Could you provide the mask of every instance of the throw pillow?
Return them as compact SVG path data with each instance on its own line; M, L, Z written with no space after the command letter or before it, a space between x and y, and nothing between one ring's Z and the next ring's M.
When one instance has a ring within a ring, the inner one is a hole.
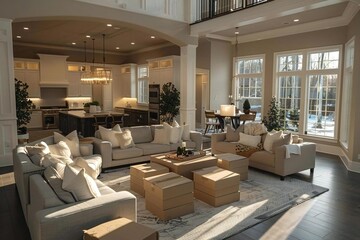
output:
M292 133L288 133L290 134L283 134L280 138L280 139L274 141L272 145L272 152L274 152L276 148L284 145L288 145L292 143Z
M60 142L48 146L49 149L51 154L62 156L69 158L71 158L72 153L71 152L70 148L68 146L64 141L60 141Z
M190 141L191 140L190 137L190 125L186 124L187 125L182 125L183 130L182 133L183 131L182 136L182 140L186 141Z
M53 190L60 200L61 200L66 203L73 203L76 201L74 197L71 192L65 191L62 187L62 179L60 175L54 167L50 166L45 169L43 174L44 178L49 185Z
M279 140L280 140L282 135L282 131L277 131L279 132L270 133L272 132L268 133L267 133L264 143L264 149L267 151L272 152L272 146L274 142L274 141Z
M96 166L93 166L87 162L84 158L80 157L79 157L74 160L74 164L79 167L85 170L85 173L92 177L93 179L97 179L98 175L96 170Z
M250 135L256 136L260 135L264 133L267 133L267 129L263 123L251 122L247 123L246 123L244 127L244 133Z
M130 130L127 129L122 132L117 134L116 136L117 138L121 149L125 149L130 148L135 146Z
M108 129L104 127L100 126L99 127L100 135L102 140L109 141L112 145L112 147L117 147L121 146L119 144L118 137L117 139L116 134L121 133L121 128L119 132L117 128L115 129L117 130L112 129Z
M67 164L66 168L65 168L63 181L62 186L63 189L71 192L74 196L77 201L86 200L96 197L102 196L101 195L95 181L88 175L86 174L84 169L81 169L78 173L76 169L72 167Z
M66 165L65 163L56 163L53 167L55 168L57 172L60 176L61 179L63 179L64 175L64 173Z
M181 129L180 125L179 127L174 127L165 122L163 123L164 129L166 129L167 132L168 130L169 139L170 143L177 143L182 139L178 139L180 138Z
M41 162L43 159L43 158L45 155L50 153L50 150L48 146L45 142L41 142L33 146L29 145L28 144L25 148L30 159L35 165L40 166L41 166Z
M53 154L48 154L43 157L41 162L41 166L45 167L54 166L58 163L63 164L71 164L73 162L71 158L59 155Z
M239 141L239 134L241 131L242 133L244 129L243 125L241 125L236 129L235 129L229 124L227 124L226 129L226 137L225 141L230 142L235 142Z
M57 132L54 132L54 141L55 143L59 143L60 141L64 141L68 146L71 152L72 157L76 157L80 156L79 141L76 129L66 136L64 136Z
M184 129L184 127L180 126L176 120L173 120L172 127L177 127L175 128L179 127L180 128L179 133L179 141L177 142L182 142L182 138Z
M239 134L239 143L245 145L253 147L257 147L258 145L261 141L261 136L254 136L245 134L241 132Z
M164 144L168 144L170 143L169 140L168 133L166 129L164 128L160 129L155 129L154 140L153 139L152 143Z

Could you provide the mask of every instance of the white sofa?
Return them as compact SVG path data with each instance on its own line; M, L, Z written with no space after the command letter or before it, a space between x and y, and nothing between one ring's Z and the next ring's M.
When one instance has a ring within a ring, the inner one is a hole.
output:
M150 160L150 156L156 154L164 153L172 151L176 151L177 147L181 145L181 143L164 144L152 143L154 139L154 133L156 128L162 128L162 125L153 125L149 126L140 126L124 128L122 130L129 129L136 147L129 148L125 149L121 149L120 147L113 148L111 142L102 140L99 131L95 131L94 146L94 153L99 154L102 156L103 163L102 167L104 169L112 167L121 166L137 163L148 161ZM202 133L194 131L190 131L190 136L188 140L181 139L186 142L186 147L195 149L200 150L202 149Z
M136 197L128 191L116 192L98 180L95 181L102 196L92 199L70 203L65 203L61 201L42 175L44 168L33 164L27 153L24 145L19 145L14 150L14 172L16 184L25 218L31 235L32 240L39 240L82 239L83 234L82 230L91 228L106 221L121 217L125 217L135 221L137 217ZM81 154L92 154L92 144L85 144L80 147ZM53 136L42 140L49 144L53 144ZM29 144L35 144L36 142Z

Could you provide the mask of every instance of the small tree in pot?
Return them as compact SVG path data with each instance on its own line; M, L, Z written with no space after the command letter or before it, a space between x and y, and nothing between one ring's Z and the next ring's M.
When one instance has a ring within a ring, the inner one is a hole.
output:
M248 99L246 99L243 104L243 111L245 114L249 114L250 112L251 107L250 103Z
M31 110L34 106L31 100L28 99L29 97L27 89L29 88L28 84L21 81L15 78L15 88L16 106L17 128L18 135L24 134L28 133L27 132L26 124L30 122L31 118Z
M160 116L162 121L166 122L171 123L175 117L179 114L180 98L180 93L175 87L173 83L169 82L162 86L162 91L160 95Z

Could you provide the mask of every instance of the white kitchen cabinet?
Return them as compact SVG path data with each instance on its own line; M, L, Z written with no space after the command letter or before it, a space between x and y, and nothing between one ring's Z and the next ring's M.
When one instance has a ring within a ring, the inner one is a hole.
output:
M81 81L81 74L82 74L81 70L81 66L73 65L68 65L68 67L67 78L69 83L67 93L68 97L91 97L92 95L92 86L89 84L82 84Z
M31 69L27 69L27 67L33 66L33 64L25 64L28 62L22 61L15 61L14 67L15 66L16 67L14 71L15 78L22 81L23 82L27 83L29 87L28 89L29 97L35 98L39 98L40 96L40 85L39 87L40 80L40 76L39 69L36 70L36 67L34 70L30 68ZM23 63L24 68L23 69L19 69L19 63Z
M170 56L166 57L148 60L149 70L149 84L160 84L160 89L165 84L169 82L172 82L179 90L180 68L180 61L179 56Z
M31 115L31 119L29 123L27 124L27 128L42 128L42 111L38 110L34 110L36 111L32 111Z
M126 64L120 66L120 80L119 78L120 84L118 85L120 92L121 90L121 97L136 98L136 91L137 87L136 80L136 71L137 65L135 64Z

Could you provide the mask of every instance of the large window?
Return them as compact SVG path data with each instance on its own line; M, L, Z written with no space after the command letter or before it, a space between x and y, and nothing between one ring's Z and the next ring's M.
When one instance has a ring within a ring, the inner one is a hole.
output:
M243 110L243 103L247 98L251 105L251 110L257 111L257 120L261 120L262 102L263 85L264 73L264 56L257 56L243 57L235 58L234 75L234 94L233 98L238 109Z
M276 55L276 75L277 85L276 94L280 104L281 122L286 130L316 136L323 137L336 138L336 126L337 107L338 103L337 98L339 85L340 65L340 46L331 48L316 50L305 50L298 52L279 54Z
M149 92L148 85L148 66L146 65L139 65L138 68L138 103L142 103L146 104L149 102L149 98L148 93Z

